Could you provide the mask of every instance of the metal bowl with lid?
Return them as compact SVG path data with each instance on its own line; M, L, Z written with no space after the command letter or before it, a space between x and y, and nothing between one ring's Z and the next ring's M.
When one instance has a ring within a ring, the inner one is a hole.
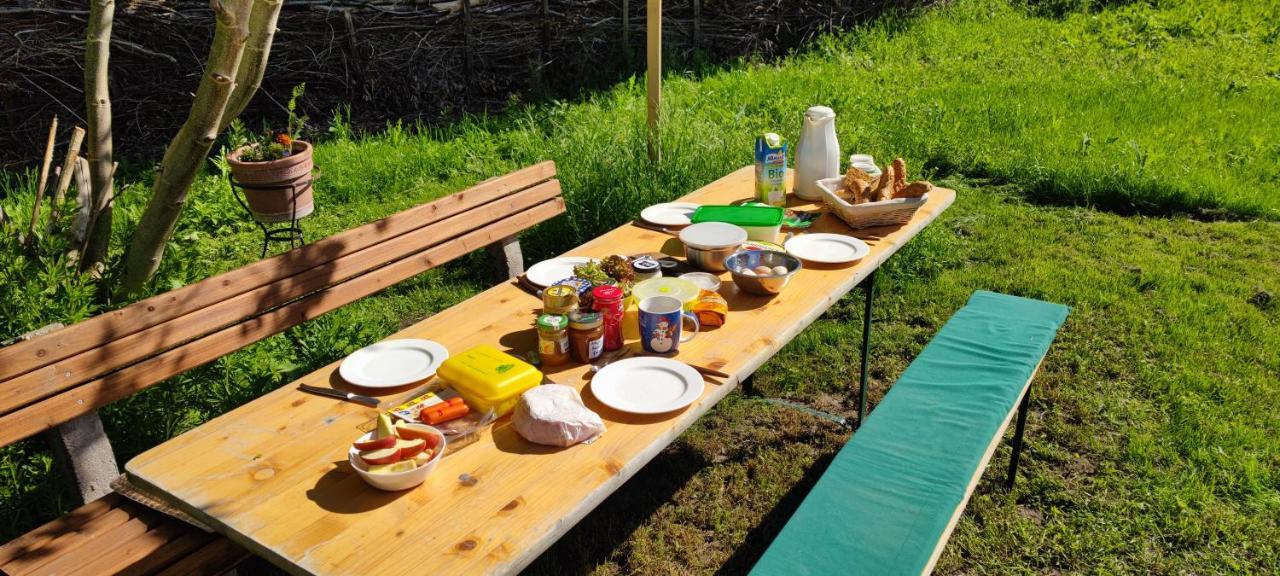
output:
M684 245L687 260L696 267L711 272L722 272L726 270L724 263L725 259L736 251L747 239L747 231L739 226L720 222L706 222L691 225L680 232L679 238Z

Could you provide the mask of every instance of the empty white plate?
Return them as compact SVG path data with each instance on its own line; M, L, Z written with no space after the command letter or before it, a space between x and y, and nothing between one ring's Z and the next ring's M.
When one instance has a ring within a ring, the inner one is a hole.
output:
M346 358L339 366L339 375L348 383L371 388L387 388L403 386L424 380L435 374L438 367L449 355L447 349L437 342L420 339L399 339L383 341L358 350Z
M673 202L653 205L646 208L641 212L641 219L656 224L667 226L682 226L691 224L690 218L699 205L686 202Z
M660 357L633 357L610 363L593 376L590 384L593 395L602 403L619 411L637 414L660 414L682 409L700 398L704 388L703 378L697 371L682 362Z
M857 261L868 255L870 251L869 246L860 239L839 234L823 233L813 233L796 236L785 243L785 250L796 257L812 262L837 264Z
M574 275L574 267L591 262L594 258L584 257L560 257L545 260L534 265L525 272L526 279L537 286L547 287Z

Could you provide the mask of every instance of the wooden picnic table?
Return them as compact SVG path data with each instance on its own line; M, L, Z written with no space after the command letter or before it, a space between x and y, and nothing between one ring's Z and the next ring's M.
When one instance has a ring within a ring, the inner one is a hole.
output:
M956 193L937 188L907 225L859 231L873 236L870 255L854 265L821 267L807 264L780 295L770 298L741 294L725 272L722 290L731 307L726 326L708 329L680 347L678 359L719 369L732 375L722 385L708 384L701 398L686 409L667 415L641 416L617 412L600 404L590 395L587 366L573 363L545 370L550 380L579 387L586 404L604 418L608 431L595 443L562 449L527 443L501 418L478 442L447 454L423 485L400 493L381 492L365 484L347 463L347 447L376 416L375 409L297 391L296 386L285 386L135 457L125 467L132 483L166 499L262 557L293 573L340 574L423 572L438 574L513 573L525 567L727 394L947 208ZM440 342L456 353L482 343L522 353L537 346L533 322L542 302L513 283L501 284L388 337L425 338ZM594 257L652 252L679 245L671 236L627 224L566 253ZM723 204L752 196L753 168L744 167L681 199L689 202ZM300 379L298 383L340 386L336 362ZM817 219L811 231L853 233L832 214ZM384 397L384 408L416 393L417 388ZM795 208L817 208L793 198Z

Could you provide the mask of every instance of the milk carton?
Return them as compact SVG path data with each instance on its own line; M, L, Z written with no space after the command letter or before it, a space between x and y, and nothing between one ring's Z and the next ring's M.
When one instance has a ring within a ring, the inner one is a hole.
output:
M762 203L775 206L785 206L785 177L787 169L787 145L782 137L775 133L766 133L756 138L755 148L756 200Z

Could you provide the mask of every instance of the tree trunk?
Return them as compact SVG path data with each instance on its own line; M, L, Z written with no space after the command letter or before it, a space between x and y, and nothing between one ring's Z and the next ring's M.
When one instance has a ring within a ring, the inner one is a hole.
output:
M249 17L252 10L252 0L212 0L217 22L205 71L194 98L187 120L167 148L157 172L152 196L139 222L126 257L125 267L118 294L126 297L139 292L157 269L184 205L188 191L217 137L225 109L231 96L248 36Z
M283 0L255 0L249 20L249 36L244 48L244 53L237 72L236 83L220 123L220 130L224 130L245 108L259 89L268 60Z
M110 43L115 6L114 0L91 0L85 51L84 79L87 120L88 157L92 186L91 201L98 213L84 250L80 255L80 266L83 271L97 267L105 260L109 246L112 225L111 202L113 195L113 152L112 115L108 80Z

